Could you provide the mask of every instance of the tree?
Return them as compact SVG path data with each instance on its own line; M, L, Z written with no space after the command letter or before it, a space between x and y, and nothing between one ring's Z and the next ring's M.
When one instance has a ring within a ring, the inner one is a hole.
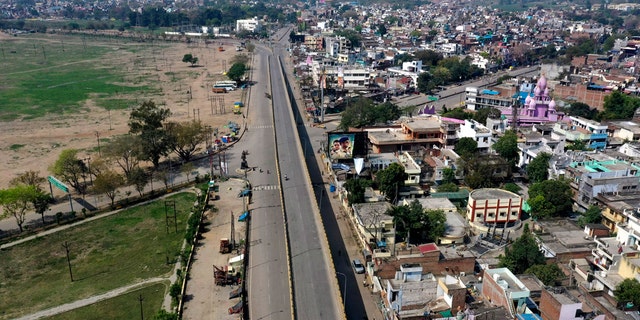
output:
M140 136L136 136L129 134L126 135L116 136L102 149L102 153L105 158L115 161L123 171L125 176L128 177L133 169L137 167L140 161L140 158L144 158L143 145Z
M361 97L356 100L355 103L349 105L342 113L340 123L338 127L343 130L347 130L350 128L360 128L364 126L373 125L379 123L385 123L399 118L401 113L399 109L395 104L388 102L376 105L371 99Z
M410 239L414 239L414 243L434 242L443 235L446 229L446 216L442 210L425 210L417 199L406 205L393 207L387 214L394 217L394 223L397 229L397 236L404 237L406 242L410 243Z
M26 214L29 210L38 191L34 186L21 184L1 191L0 189L0 204L3 208L2 217L13 216L21 233L23 230L23 225L26 218Z
M111 201L111 206L113 207L115 203L115 198L118 192L118 188L124 186L125 180L123 176L113 171L108 170L97 175L94 181L94 187L95 192L106 195Z
M572 116L577 116L582 117L588 119L595 119L598 114L598 110L593 108L590 108L590 106L584 103L580 102L576 102L571 104L567 111L568 114Z
M519 194L522 189L521 188L521 187L514 183L509 182L511 183L506 183L503 187L503 189L514 193Z
M249 63L249 58L247 55L243 54L236 54L230 61L230 62L232 65L238 63L240 63L246 65Z
M517 136L514 131L508 130L503 136L499 138L497 142L492 145L492 148L501 156L509 162L512 166L515 165L517 160L519 156L519 151L517 145Z
M377 33L382 37L384 37L387 33L387 29L384 23L379 23L377 27Z
M631 303L635 306L640 305L640 284L634 277L625 279L617 285L614 291L614 295L618 302L625 304Z
M572 191L568 181L564 180L546 180L544 181L535 183L530 187L528 192L529 198L528 202L531 208L533 217L537 218L552 217L566 215L572 212Z
M442 171L442 184L456 183L456 173L454 169L452 168L444 168Z
M592 205L581 215L581 216L578 221L579 225L582 227L587 224L594 223L600 223L602 219L601 210L598 206Z
M467 137L463 137L456 142L454 150L458 155L464 159L468 159L474 156L477 152L477 143L474 138Z
M528 177L532 182L540 182L548 179L549 162L551 158L551 154L545 152L538 154L535 158L531 160L529 164L527 165L526 170Z
M495 119L499 119L501 115L501 111L498 109L491 107L487 107L489 108L482 108L475 113L473 117L473 119L480 123L486 126L486 122L487 118Z
M398 200L398 194L400 190L404 187L404 183L408 176L405 172L404 167L397 163L392 163L385 169L379 171L376 175L376 179L380 190L388 199L394 203Z
M150 182L151 176L143 169L139 167L136 167L131 170L129 175L126 177L128 185L133 185L141 197L145 187Z
M631 119L635 111L640 105L640 99L635 97L628 96L623 93L619 91L615 91L605 97L603 106L604 110L599 116L600 119Z
M242 80L247 69L246 65L243 63L234 63L227 72L227 74L226 74L228 78L234 81L239 82Z
M194 120L190 122L178 123L169 123L167 126L167 131L171 141L171 146L182 161L186 162L190 161L194 154L200 150L199 146L207 140L209 136L209 130L199 121Z
M249 42L247 42L245 46L248 52L252 53L255 49L255 45L253 43Z
M191 63L192 68L198 61L198 58L189 53L190 54L185 54L182 59L182 62L189 63Z
M345 182L344 186L348 193L348 201L350 205L357 203L365 203L365 192L366 188L371 186L372 181L367 179L349 179Z
M437 187L437 191L440 192L457 192L459 191L459 187L454 183L450 182L441 185Z
M16 186L21 184L26 185L30 185L36 187L37 189L41 189L42 184L45 183L46 179L40 176L38 172L29 170L17 175L16 177L11 180L9 184L12 186Z
M548 286L555 286L559 280L565 277L565 275L557 264L537 264L539 265L534 265L526 269L524 273L529 274L533 274L541 281Z
M433 76L428 72L423 72L418 75L417 84L418 91L425 94L431 94L433 89L437 86L436 85L432 80L433 80Z
M534 236L529 229L528 224L525 224L522 235L517 239L512 244L505 248L505 254L499 256L499 267L506 267L515 274L521 274L531 266L545 264L545 259L544 255L540 250Z
M41 218L43 225L45 224L44 213L49 209L52 199L50 195L40 190L36 190L34 196L31 201L33 208L36 213L41 215Z
M158 167L161 157L167 155L171 147L171 141L164 127L165 121L171 114L170 110L156 106L154 102L149 100L144 102L139 106L133 109L131 112L129 121L130 133L134 135L138 135L142 142L140 155L143 160L151 161L155 168Z
M83 194L84 194L84 185L79 181L87 170L85 162L77 158L78 150L74 149L67 149L62 151L59 157L53 165L49 168L52 173L63 182L67 183L75 190Z

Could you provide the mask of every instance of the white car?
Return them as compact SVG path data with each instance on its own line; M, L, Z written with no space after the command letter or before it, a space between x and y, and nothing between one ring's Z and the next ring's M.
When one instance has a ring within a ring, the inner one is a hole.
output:
M365 270L364 266L359 259L354 259L352 262L354 270L357 274L361 274L365 272Z

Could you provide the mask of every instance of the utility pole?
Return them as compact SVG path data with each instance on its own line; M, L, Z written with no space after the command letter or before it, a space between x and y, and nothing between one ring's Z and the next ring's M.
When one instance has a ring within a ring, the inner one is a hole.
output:
M143 300L143 296L140 294L138 299L140 304L140 314L141 318L139 319L144 320L143 309L143 303L142 305L144 298Z
M72 282L74 281L73 277L71 264L70 261L70 255L69 251L70 251L68 242L66 241L61 245L65 248L66 252L66 256L68 264L69 274L70 272L70 278Z
M321 99L320 103L321 113L321 124L324 124L324 117L325 113L324 102L324 84L326 80L325 79L325 70L323 66L322 71L322 73L320 79Z
M95 133L97 140L98 148L99 156L101 156L100 140L100 135L98 131L95 132Z

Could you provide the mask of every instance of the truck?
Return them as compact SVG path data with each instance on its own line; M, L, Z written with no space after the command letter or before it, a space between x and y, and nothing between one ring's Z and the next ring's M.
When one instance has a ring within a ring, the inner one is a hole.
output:
M225 254L225 253L229 253L231 251L231 247L230 242L228 238L222 238L221 237L220 242L219 252Z
M225 88L214 88L216 87L212 88L212 92L215 93L227 93L227 89Z

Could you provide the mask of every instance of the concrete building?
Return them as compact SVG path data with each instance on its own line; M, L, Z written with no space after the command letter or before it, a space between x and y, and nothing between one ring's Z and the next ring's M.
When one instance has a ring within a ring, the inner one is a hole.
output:
M488 224L506 224L516 222L520 220L523 203L523 198L512 192L500 189L487 188L473 190L469 195L467 207L467 218L471 223Z
M481 89L477 87L465 87L465 105L467 109L476 111L485 108L509 108L513 105L514 101L512 97L500 95L500 91L485 89Z
M556 140L564 140L568 143L573 143L579 141L584 142L588 148L596 150L604 150L607 145L608 136L607 131L608 127L597 122L579 117L573 117L569 117L571 123L557 123L554 125L551 137Z
M251 19L241 19L236 21L236 32L244 31L257 32L261 30L261 24L257 17L255 17Z
M395 230L393 221L393 217L386 213L392 208L391 204L387 202L373 202L371 203L358 203L352 205L352 222L356 229L358 237L363 247L373 253L373 258L388 257L392 256L388 248L393 248L395 245Z
M472 138L477 144L477 150L481 153L489 153L492 143L492 134L490 130L486 127L475 120L470 119L468 120L464 120L464 124L461 124L459 130L458 138L464 138L462 137Z
M582 207L586 208L597 202L593 199L600 194L607 194L630 193L639 191L640 173L640 167L635 164L620 160L607 158L603 158L604 160L593 160L576 162L572 162L566 171L568 178L572 180L572 186L577 189L576 203Z
M606 319L604 314L600 314L600 310L594 310L587 305L583 304L580 300L569 291L562 287L552 287L554 288L543 289L540 301L539 309L541 313L542 319L547 320L563 319L564 320L581 320L585 319L602 320Z
M526 307L526 301L530 296L530 292L522 282L507 268L499 268L495 269L489 269L485 270L483 279L482 292L483 296L497 306L501 306L508 310L512 319L518 314L525 313Z

